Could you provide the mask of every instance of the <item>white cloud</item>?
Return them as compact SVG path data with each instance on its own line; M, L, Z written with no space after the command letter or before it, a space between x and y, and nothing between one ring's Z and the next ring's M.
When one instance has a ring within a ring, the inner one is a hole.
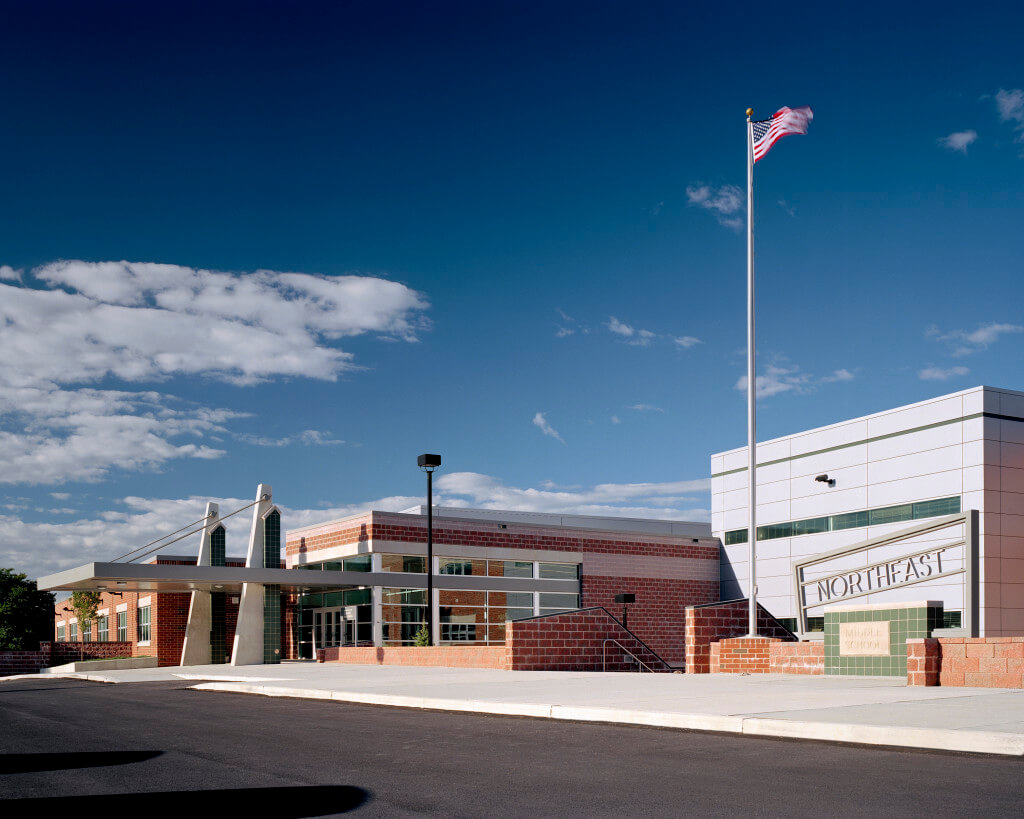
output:
M954 377L964 376L970 373L969 368L962 366L954 366L949 368L931 367L920 370L918 375L921 380L944 381Z
M0 265L0 280L15 281L21 282L22 278L22 270L17 270L7 265Z
M798 367L781 367L770 365L765 368L765 374L756 376L756 397L768 397L787 392L803 393L808 391L811 385L811 376L801 372ZM735 389L746 392L748 382L747 375L740 377L735 385Z
M942 146L951 151L958 151L966 154L968 146L975 142L978 136L977 132L973 130L967 130L965 131L952 133L947 136L938 139L938 143Z
M352 354L331 346L328 342L369 332L415 341L417 331L426 326L421 313L428 305L422 296L403 285L377 278L353 276L330 277L265 271L235 274L160 264L119 262L93 263L72 261L52 263L32 271L49 289L0 285L0 336L9 357L19 361L11 376L36 382L46 378L62 383L85 383L111 375L127 381L158 381L174 375L198 374L235 384L251 384L281 376L299 376L330 380L355 367Z
M717 188L699 183L686 187L688 205L711 211L721 225L734 229L740 229L744 223L743 219L732 215L745 210L742 190L736 185L724 185Z
M71 493L63 492L52 492L48 494L56 500L66 500L72 497Z
M673 342L679 347L683 349L689 349L703 342L698 338L691 336L679 336L677 337L672 337Z
M180 499L124 497L117 506L76 520L58 523L29 523L12 514L0 515L5 537L0 541L0 566L11 566L34 578L95 561L108 561L202 518L207 500L218 501L223 516L250 503L252 499L191 497ZM545 480L539 488L512 488L496 478L477 473L461 472L442 475L435 481L435 503L441 506L495 508L526 511L663 518L673 520L707 521L710 517L706 497L710 479L656 483L603 484L588 488L560 486ZM426 502L419 496L391 496L361 503L310 508L293 508L276 499L286 531L370 511L400 511ZM251 515L244 512L226 520L228 555L245 556ZM198 550L198 533L168 546L164 554L195 555Z
M172 396L151 392L127 392L89 389L65 390L51 386L0 390L0 416L19 419L23 422L17 431L0 430L0 447L4 452L4 468L0 473L0 483L55 484L70 480L93 481L101 479L114 467L134 470L156 468L168 460L183 458L211 459L224 455L223 450L206 445L201 439L211 434L225 432L223 422L241 417L241 413L192 406L179 401Z
M657 335L654 332L644 329L635 328L630 325L620 321L615 316L610 316L606 325L611 332L621 336L629 340L628 343L635 346L648 346Z
M1024 128L1024 89L1000 89L995 96L997 107L1001 120L1015 122Z
M611 417L611 423L614 424L621 424L621 420L618 416L614 415L612 416Z
M832 375L823 377L821 380L822 383L846 382L854 380L854 374L845 368L841 368L834 371Z
M532 423L540 429L544 435L552 437L564 444L565 442L560 435L548 422L546 418L546 414L541 412L537 412L534 417Z
M653 405L642 403L637 403L626 408L641 412L652 411L663 413L666 411L663 408Z
M345 441L331 437L330 433L314 430L305 430L298 434L276 438L244 433L235 436L246 443L264 447L284 447L297 445L316 446L343 445Z
M6 535L0 543L0 566L16 567L34 578L94 561L108 561L202 518L208 498L193 497L183 499L123 498L119 508L105 510L77 520L58 523L41 523L27 522L11 515L0 515L0 524ZM370 510L397 511L423 503L423 497L393 496L357 504L313 508L293 508L279 503L285 528L292 529L349 516ZM230 556L245 556L252 513L243 512L224 521L227 532L227 551ZM198 550L198 533L170 545L164 554L195 555ZM251 498L209 498L220 503L221 514L225 515L251 502Z
M555 336L557 338L562 338L567 337L574 334L575 330L571 328L562 327L558 327Z
M951 354L955 357L962 357L983 351L998 340L1001 336L1024 332L1024 326L1007 323L995 322L981 325L973 331L955 330L944 332L933 326L927 329L925 335L933 340L949 344L951 348Z
M623 516L650 517L679 520L709 520L707 507L693 505L706 502L704 496L710 485L710 479L656 483L604 484L576 491L510 487L494 477L472 472L444 474L435 484L445 495L443 505L454 506L463 505L490 509Z
M343 372L356 369L352 354L333 346L340 338L373 332L387 338L415 341L417 332L427 326L425 298L405 286L378 278L354 276L331 277L266 271L236 274L151 263L60 261L32 270L32 284L7 266L0 271L0 289L0 418L15 430L0 432L6 460L0 483L57 483L67 480L99 480L114 467L133 470L155 468L174 458L217 458L224 452L197 439L227 432L223 424L244 414L187 404L161 392L96 389L91 386L110 377L129 382L158 382L174 376L200 376L242 386L289 375L334 380ZM293 437L312 445L334 442L313 430Z

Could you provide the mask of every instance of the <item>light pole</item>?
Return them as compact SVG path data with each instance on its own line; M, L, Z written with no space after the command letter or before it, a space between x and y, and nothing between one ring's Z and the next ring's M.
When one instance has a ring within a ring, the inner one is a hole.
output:
M432 474L441 464L441 456L434 454L421 454L417 460L418 465L427 475L427 566L426 621L429 637L429 645L434 646L432 609L433 587L433 572L432 561L433 557L432 538Z

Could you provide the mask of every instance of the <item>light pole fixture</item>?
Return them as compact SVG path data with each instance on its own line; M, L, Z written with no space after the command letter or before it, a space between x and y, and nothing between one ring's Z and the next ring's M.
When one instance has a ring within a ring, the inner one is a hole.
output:
M623 605L623 612L622 625L628 632L627 605L630 604L635 603L636 597L634 593L623 593L621 594L617 594L614 599L615 603Z
M432 609L433 589L433 578L432 507L432 474L441 464L441 456L434 454L420 454L417 459L418 466L427 474L427 557L426 566L427 580L426 603L426 622L429 638L429 645L434 646Z

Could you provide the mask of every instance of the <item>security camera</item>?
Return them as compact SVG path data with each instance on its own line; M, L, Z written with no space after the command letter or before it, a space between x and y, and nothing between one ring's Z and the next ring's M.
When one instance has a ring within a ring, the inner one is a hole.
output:
M830 479L827 474L823 474L816 476L815 481L825 483L830 487L834 487L836 482L834 478Z

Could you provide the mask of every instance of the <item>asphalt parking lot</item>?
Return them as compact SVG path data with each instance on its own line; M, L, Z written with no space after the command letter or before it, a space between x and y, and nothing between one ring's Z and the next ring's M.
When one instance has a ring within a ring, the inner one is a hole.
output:
M1024 761L1012 758L764 739L651 728L450 713L192 691L186 682L109 685L61 679L7 681L0 691L0 812L5 817L46 815L65 810L141 810L253 812L285 817L357 814L369 816L665 816L698 815L818 816L831 811L857 816L1018 816L1023 795Z

